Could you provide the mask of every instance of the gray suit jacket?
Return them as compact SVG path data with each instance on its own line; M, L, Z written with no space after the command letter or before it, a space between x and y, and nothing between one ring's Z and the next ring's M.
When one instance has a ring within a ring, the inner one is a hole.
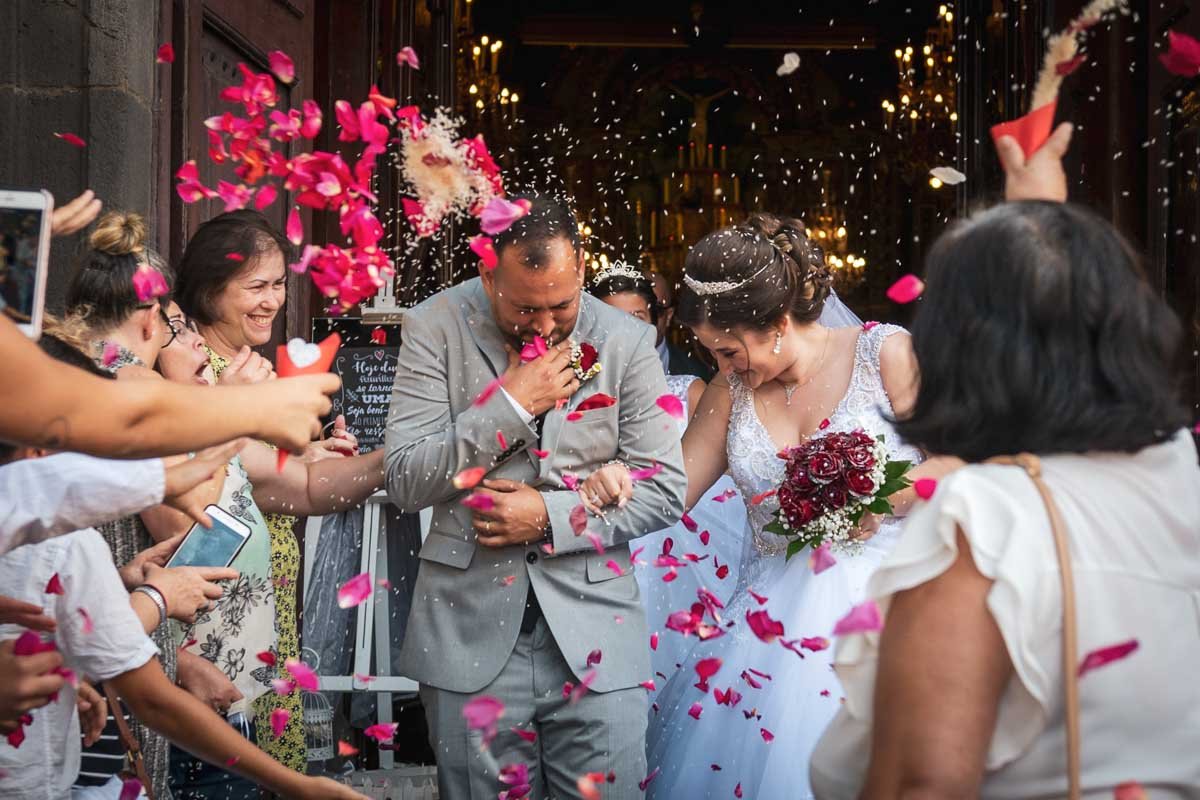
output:
M651 677L646 622L629 556L628 540L673 524L680 516L686 487L676 423L654 401L668 391L654 343L654 329L584 293L573 339L595 345L602 370L578 390L565 408L546 413L541 440L499 391L480 407L472 404L486 385L508 367L503 341L478 278L439 293L404 315L401 346L386 435L387 491L392 502L407 513L433 506L430 532L421 552L415 594L397 667L405 675L438 688L459 692L478 692L499 674L515 645L530 583L558 645L577 677L585 674L588 654L599 649L602 659L590 689L602 692L631 687ZM541 491L551 519L554 553L549 556L539 544L492 549L476 545L470 511L459 503L467 493L453 488L452 477L473 465L489 467L489 477L521 481ZM579 497L564 487L563 472L585 476L616 457L637 468L662 464L661 473L638 484L626 508L589 521L589 529L601 536L606 552L597 553L589 536L575 536L568 518ZM582 400L599 391L617 398L615 406L587 411L575 422L565 418ZM539 459L530 449L549 450L549 458ZM607 566L610 560L620 566L622 576Z

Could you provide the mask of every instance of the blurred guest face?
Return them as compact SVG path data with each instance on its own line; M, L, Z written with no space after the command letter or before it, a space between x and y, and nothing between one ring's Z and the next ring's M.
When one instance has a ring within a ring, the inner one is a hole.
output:
M755 389L775 378L784 366L779 356L774 353L775 337L773 330L763 331L743 329L729 331L718 329L704 322L691 329L693 333L704 347L710 352L716 361L718 371L723 374L735 373L747 388Z
M653 290L658 302L659 310L656 326L658 332L656 344L661 343L665 337L674 315L673 294L667 279L663 275L656 273L650 273L649 277Z
M169 329L164 331L164 341L169 339L170 343L163 347L159 355L157 365L164 377L171 381L204 385L210 384L208 355L203 348L205 340L194 328L178 306L173 301L166 309Z
M651 325L652 318L650 306L642 296L635 292L623 292L606 296L601 301Z
M286 288L286 274L283 254L275 247L248 262L246 269L234 276L217 297L215 304L219 319L205 332L234 350L245 346L256 347L268 343L271 337L273 323L285 300Z
M497 267L491 270L481 269L481 280L492 306L494 319L508 343L517 350L537 334L550 343L565 341L573 330L578 316L583 280L583 263L567 238L555 238L542 243L528 246L544 248L534 261L538 266L532 267L525 246L513 244L501 252Z

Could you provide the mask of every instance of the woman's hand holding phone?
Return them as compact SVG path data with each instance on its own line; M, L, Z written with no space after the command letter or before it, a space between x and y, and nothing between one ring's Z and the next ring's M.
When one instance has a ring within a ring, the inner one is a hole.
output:
M213 581L236 579L240 575L237 570L226 567L178 567L166 568L147 562L144 571L145 578L144 583L152 586L161 593L166 603L169 617L187 623L194 623L197 612L210 610L214 601L223 595L223 589Z

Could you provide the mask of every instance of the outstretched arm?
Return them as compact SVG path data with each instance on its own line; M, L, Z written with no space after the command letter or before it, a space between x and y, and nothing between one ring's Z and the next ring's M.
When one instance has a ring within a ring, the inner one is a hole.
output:
M319 417L330 410L328 395L337 389L340 380L332 374L284 379L256 386L209 388L158 381L117 382L100 378L46 356L7 319L0 318L0 386L23 388L7 392L0 420L0 439L59 450L73 450L101 456L136 457L177 454L193 451L248 435L294 450L301 450L320 430Z
M684 510L690 510L728 468L726 444L732 402L728 383L723 375L717 375L704 391L684 435L682 445L684 464L687 477L687 493Z
M382 487L384 482L384 451L380 449L364 455L349 457L334 457L306 463L297 459L287 459L281 472L277 467L277 452L258 442L248 444L242 455L242 463L252 484L255 502L264 513L274 512L302 516L324 515L355 507L363 502Z

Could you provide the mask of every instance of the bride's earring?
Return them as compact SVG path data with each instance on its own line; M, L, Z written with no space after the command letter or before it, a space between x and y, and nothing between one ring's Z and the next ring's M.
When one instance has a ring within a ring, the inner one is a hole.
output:
M783 337L781 332L777 331L776 334L775 343L772 352L777 355L780 354L782 347L782 339Z

